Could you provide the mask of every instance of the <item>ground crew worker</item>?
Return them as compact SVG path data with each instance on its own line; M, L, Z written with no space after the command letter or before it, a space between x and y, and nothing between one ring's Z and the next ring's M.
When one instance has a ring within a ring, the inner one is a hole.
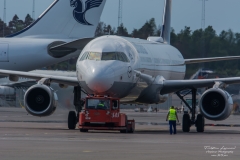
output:
M105 101L100 101L99 105L98 103L98 108L104 108L105 107L104 102Z
M179 123L179 121L176 110L175 110L174 106L171 106L166 118L166 121L169 121L169 127L171 136L174 132L175 135L176 133L176 119ZM173 133L172 127L173 127L174 131Z

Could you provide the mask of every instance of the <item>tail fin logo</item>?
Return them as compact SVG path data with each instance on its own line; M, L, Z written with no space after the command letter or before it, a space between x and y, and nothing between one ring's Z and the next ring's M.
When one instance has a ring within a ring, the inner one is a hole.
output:
M83 0L70 0L70 6L76 8L73 11L73 15L76 21L81 24L86 25L93 25L87 21L85 17L86 12L89 10L93 8L98 7L102 4L103 0L86 0L85 3L85 7L83 2Z

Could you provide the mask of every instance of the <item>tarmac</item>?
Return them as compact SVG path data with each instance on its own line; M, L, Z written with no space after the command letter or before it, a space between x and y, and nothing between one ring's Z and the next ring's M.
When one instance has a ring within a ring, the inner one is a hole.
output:
M181 130L181 124L177 125L177 135L170 135L168 129L168 124L166 121L166 111L161 111L157 113L141 113L130 110L121 110L126 113L129 119L136 119L136 132L132 134L124 134L119 132L103 131L91 131L87 133L80 133L78 129L72 130L67 130L67 121L68 109L58 109L52 116L39 118L28 115L25 109L15 108L4 108L0 107L0 160L56 160L96 160L120 160L124 159L129 160L157 160L161 159L172 160L195 160L224 159L239 160L240 154L240 123L240 115L232 115L227 120L220 122L206 121L205 133L197 133L193 125L189 133L183 133ZM181 122L182 115L178 114Z

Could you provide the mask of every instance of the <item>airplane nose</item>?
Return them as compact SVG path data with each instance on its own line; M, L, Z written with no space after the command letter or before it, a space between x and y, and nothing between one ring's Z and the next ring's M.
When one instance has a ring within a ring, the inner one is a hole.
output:
M88 76L84 78L86 78L86 82L89 88L93 91L98 93L102 93L110 89L112 86L114 82L114 71L110 66L98 65L95 64L95 67L93 67L91 66L90 70L88 72Z

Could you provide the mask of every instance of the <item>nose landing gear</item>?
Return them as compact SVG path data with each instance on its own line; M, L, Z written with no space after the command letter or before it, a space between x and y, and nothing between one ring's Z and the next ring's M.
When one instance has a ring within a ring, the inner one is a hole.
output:
M76 112L74 111L69 111L68 118L68 127L70 130L74 130L76 127L76 125L78 121L79 117L79 113L82 109L83 102L81 100L81 88L80 86L76 86L75 88L74 86L74 104Z

